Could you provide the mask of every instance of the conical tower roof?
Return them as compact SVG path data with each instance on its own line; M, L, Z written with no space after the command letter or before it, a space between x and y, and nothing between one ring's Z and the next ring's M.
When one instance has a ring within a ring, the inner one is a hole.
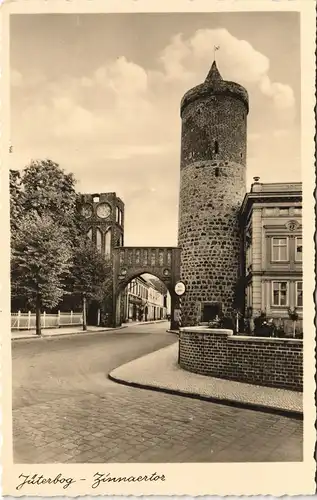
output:
M205 80L205 84L212 84L220 82L224 81L220 73L216 64L216 61L213 61L211 68Z
M248 92L244 87L237 83L229 81L223 79L217 67L215 60L214 60L207 76L204 82L187 91L183 97L181 103L181 114L187 105L198 99L205 99L209 96L224 96L236 98L244 102L247 113L249 110L249 105Z

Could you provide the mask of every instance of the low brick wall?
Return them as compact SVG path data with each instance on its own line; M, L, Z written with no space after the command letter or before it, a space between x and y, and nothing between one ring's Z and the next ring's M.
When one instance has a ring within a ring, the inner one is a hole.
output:
M249 337L245 336L233 336L232 330L225 330L207 329L203 327L182 328L179 335L180 349L180 366L189 371L206 375L254 384L303 391L303 341L297 339Z

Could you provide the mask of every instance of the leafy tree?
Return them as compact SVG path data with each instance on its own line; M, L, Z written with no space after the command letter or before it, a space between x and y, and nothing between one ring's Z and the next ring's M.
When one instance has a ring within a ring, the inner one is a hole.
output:
M11 230L15 230L19 222L19 220L23 212L23 193L21 184L22 182L21 175L20 171L10 170L9 175L10 197L10 218Z
M46 213L60 226L68 229L68 234L71 245L76 246L80 231L80 217L77 209L78 201L78 196L75 190L76 181L72 173L67 173L56 163L49 159L43 160L32 160L30 164L23 170L21 177L21 189L23 193L19 200L23 213L36 212L41 216Z
M21 218L19 225L12 237L11 278L12 285L18 294L23 294L31 306L35 306L36 314L36 334L41 335L41 311L43 307L55 307L60 301L64 293L64 286L65 278L69 274L72 262L72 253L69 241L67 237L67 230L59 225L47 214L40 215L35 211L30 211Z
M90 239L83 237L74 251L73 265L71 274L72 286L73 292L81 294L83 305L83 329L86 329L86 313L87 301L94 300L101 303L108 294L112 292L112 272L110 259L106 260L104 256L100 253Z

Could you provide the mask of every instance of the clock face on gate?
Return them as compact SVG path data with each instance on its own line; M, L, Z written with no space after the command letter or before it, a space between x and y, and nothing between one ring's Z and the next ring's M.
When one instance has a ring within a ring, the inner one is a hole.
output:
M97 206L96 212L99 218L106 218L110 215L111 211L111 208L109 204L105 203L102 203Z
M87 204L85 205L83 205L82 210L81 209L82 215L86 218L88 218L92 216L92 209L91 205Z

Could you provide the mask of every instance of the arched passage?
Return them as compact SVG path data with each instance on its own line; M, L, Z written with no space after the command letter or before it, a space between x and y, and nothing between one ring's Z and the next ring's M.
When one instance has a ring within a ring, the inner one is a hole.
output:
M171 328L173 329L177 327L174 320L174 313L177 303L177 297L174 291L175 284L179 280L180 272L180 250L176 247L118 247L114 249L113 268L113 304L114 308L113 313L113 326L119 326L122 321L122 295L124 290L131 281L139 276L146 274L151 275L158 279L163 283L170 294L171 300Z
M166 285L155 275L147 274L138 274L131 277L130 281L126 285L126 281L119 286L116 301L116 307L117 321L121 323L151 322L153 321L170 320L171 316L171 295Z

